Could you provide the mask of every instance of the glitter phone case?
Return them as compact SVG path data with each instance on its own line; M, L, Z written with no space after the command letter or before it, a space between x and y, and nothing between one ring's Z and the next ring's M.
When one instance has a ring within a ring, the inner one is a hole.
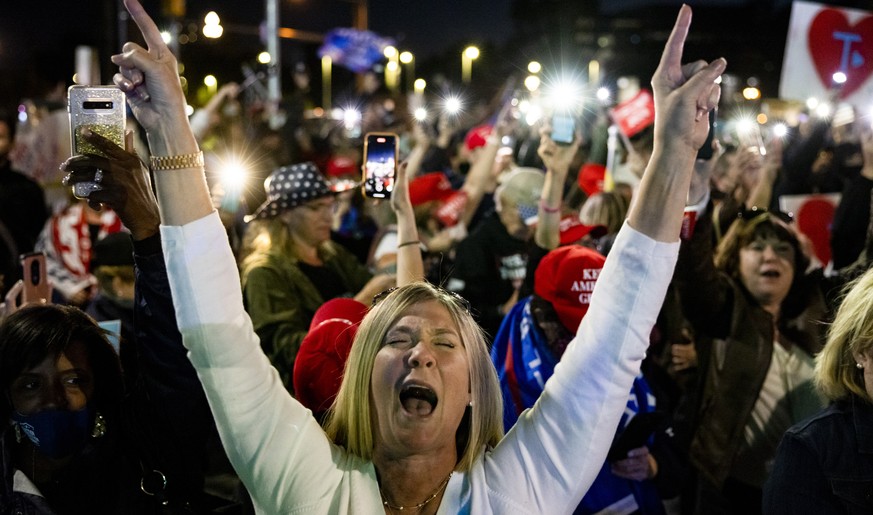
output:
M92 131L116 143L119 147L124 148L124 136L126 117L126 107L124 94L116 86L87 86L73 85L68 90L68 109L71 127L71 142L74 155L87 154L106 155L81 137L81 128L86 127Z

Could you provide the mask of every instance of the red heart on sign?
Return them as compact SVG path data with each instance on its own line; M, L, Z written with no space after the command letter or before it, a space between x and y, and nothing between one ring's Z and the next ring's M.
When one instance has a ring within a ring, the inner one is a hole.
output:
M833 82L833 74L841 70L848 76L841 89L840 98L847 98L864 83L873 71L873 16L866 16L851 26L844 12L834 9L824 9L817 14L811 23L808 34L808 47L819 76L823 84L829 88Z

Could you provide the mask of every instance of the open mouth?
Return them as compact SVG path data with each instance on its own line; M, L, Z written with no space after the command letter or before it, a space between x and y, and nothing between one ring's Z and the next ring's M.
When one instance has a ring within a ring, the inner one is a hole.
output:
M768 270L763 272L760 274L764 277L771 278L779 278L781 275L778 271L774 270Z
M405 410L410 413L421 416L426 416L432 413L438 402L436 394L429 388L418 385L409 385L402 388L400 395L400 401Z

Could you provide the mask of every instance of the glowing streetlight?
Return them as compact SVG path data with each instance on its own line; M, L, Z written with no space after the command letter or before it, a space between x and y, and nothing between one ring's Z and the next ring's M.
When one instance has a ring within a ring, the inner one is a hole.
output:
M755 100L760 98L761 94L759 89L755 87L747 87L742 90L743 97L747 100Z
M170 32L165 30L160 32L161 37L164 43L168 45L170 44L172 40L172 36Z
M271 62L272 58L269 52L264 51L259 53L257 59L259 63L264 64L268 64Z
M427 120L428 113L425 107L419 107L414 110L414 117L416 121L423 122Z
M223 33L223 28L220 24L220 19L218 15L215 11L211 11L204 17L204 25L202 30L205 37L214 39L220 37Z
M527 89L532 92L538 89L540 85L541 81L539 77L535 75L529 75L524 79L524 84Z
M540 63L536 61L532 61L528 63L527 68L530 74L538 74L542 69L542 67Z
M406 85L405 89L408 91L413 88L413 79L415 75L414 62L414 57L412 53L408 51L404 51L399 54L399 60L405 67L406 80L405 81Z
M331 109L332 97L332 58L326 54L321 60L322 76L322 106L324 110L328 111Z
M390 45L383 48L383 54L388 60L384 72L385 75L384 80L385 84L391 91L395 91L397 89L399 76L399 50L395 47Z
M588 64L588 80L590 84L595 85L600 83L600 64L598 60L591 60Z
M425 80L421 78L415 80L413 85L414 89L415 94L423 94L427 84Z
M599 101L604 102L610 99L611 93L609 89L605 87L600 87L596 92L596 97Z
M208 88L210 92L214 92L217 87L217 78L213 75L209 74L204 77L203 81L204 85Z
M844 84L847 80L847 76L844 72L840 71L836 72L832 75L833 82L836 84Z
M468 46L462 53L462 82L467 83L471 82L472 68L472 62L479 57L480 53L479 49L474 46Z

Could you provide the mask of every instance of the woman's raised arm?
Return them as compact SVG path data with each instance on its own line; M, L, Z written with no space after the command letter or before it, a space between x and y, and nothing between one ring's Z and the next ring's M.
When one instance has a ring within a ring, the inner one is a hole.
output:
M655 103L655 132L653 153L629 213L629 223L636 230L658 241L667 242L678 242L683 214L697 152L706 139L709 129L708 114L718 103L721 88L714 81L725 70L726 62L722 57L709 63L698 61L682 65L681 61L684 45L691 21L691 8L683 4L676 23L666 45L659 65L652 79Z
M131 42L125 43L122 53L112 56L112 62L121 68L114 78L115 84L126 94L133 113L146 132L151 153L162 223L166 225L182 225L210 214L213 208L205 179L202 156L185 113L185 101L179 78L177 61L161 37L159 29L145 11L138 0L125 0L125 6L142 33L147 48Z

